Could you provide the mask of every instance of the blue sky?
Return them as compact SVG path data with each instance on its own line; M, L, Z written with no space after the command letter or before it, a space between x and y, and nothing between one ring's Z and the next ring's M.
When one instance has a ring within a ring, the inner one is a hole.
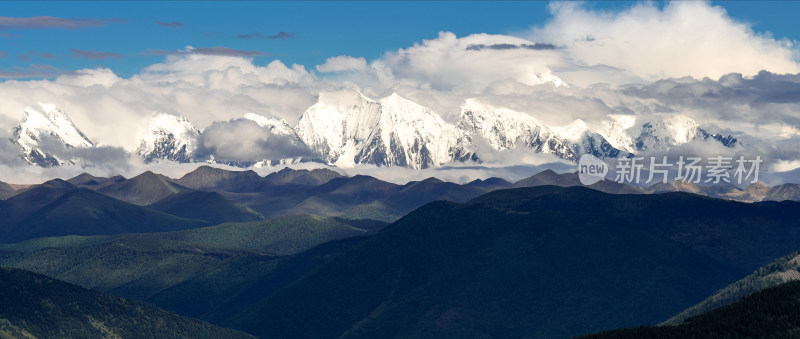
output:
M101 67L111 68L118 76L129 77L148 65L162 61L165 53L182 50L187 46L198 48L224 47L247 53L260 66L278 58L286 64L300 63L310 69L332 56L349 55L374 60L386 52L408 47L425 39L435 38L440 31L454 32L459 37L475 33L507 34L513 35L544 24L551 18L548 2L539 1L489 2L472 1L468 2L445 1L435 2L266 2L36 2L0 2L0 12L4 17L21 18L44 16L75 20L97 20L92 27L70 29L56 28L30 28L0 24L0 72L22 75L29 73L54 75L61 71ZM800 12L800 2L785 1L765 2L736 1L713 3L727 9L731 17L739 21L750 23L757 32L770 32L777 38L799 39L794 17ZM617 11L630 6L631 2L586 3L586 7L597 10Z

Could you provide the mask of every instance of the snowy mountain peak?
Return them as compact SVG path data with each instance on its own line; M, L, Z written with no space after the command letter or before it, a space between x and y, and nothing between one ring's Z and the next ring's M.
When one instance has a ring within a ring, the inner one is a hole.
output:
M465 103L461 107L461 114L481 119L488 119L492 120L503 119L509 119L535 125L543 125L534 117L527 114L503 107L497 107L484 103L475 98L465 99Z
M344 153L356 153L354 141L367 139L372 128L380 116L380 104L373 100L366 97L360 93L353 93L357 95L340 95L324 94L320 96L319 101L305 111L302 115L295 130L300 139L308 145L312 150L321 155L323 159L332 163L337 161Z
M11 131L11 140L22 148L23 154L22 156L28 163L45 167L57 166L70 161L60 159L49 151L42 148L42 138L50 136L67 148L75 147L80 148L92 147L96 145L78 129L68 115L59 107L53 104L39 103L39 108L25 107L23 121Z
M287 135L292 136L296 134L290 125L283 119L279 119L269 118L253 113L246 113L243 118L254 122L260 126L268 129L272 134L281 135Z
M394 93L388 97L378 100L381 107L381 115L368 147L362 150L359 156L367 162L389 166L397 165L418 168L443 165L454 160L466 160L470 158L468 140L456 127L446 122L429 108L418 104Z
M474 99L467 99L461 109L461 117L457 127L469 136L476 135L483 137L494 150L515 149L520 142L527 145L538 144L535 148L550 147L541 145L552 137L552 132L541 124L533 117L524 113L505 108L491 106Z
M428 108L406 98L395 92L381 99L377 100L377 102L385 106L406 107L412 108L418 110L429 110ZM364 97L367 100L371 100L370 98Z
M531 75L534 81L541 84L548 83L552 83L556 87L562 87L569 88L570 86L565 82L554 74L549 70L542 72L534 73Z
M580 141L589 130L589 126L581 119L577 119L568 125L552 128L561 138L574 142Z
M601 135L615 148L631 153L635 153L636 151L634 139L630 136L628 132L635 124L636 120L635 116L627 115L608 115L610 119L602 122L602 127L597 133Z
M444 122L441 117L428 108L402 97L396 93L378 101L381 107L381 119L382 123L393 123L400 122L415 125L410 127L424 128L424 122L431 122L440 127Z
M189 122L185 117L162 113L155 113L151 119L148 130L140 136L140 142L136 153L144 158L145 163L149 163L159 159L163 159L181 162L187 162L191 161L192 156L197 148L200 131Z
M699 126L693 119L679 115L675 115L665 119L646 123L642 125L642 135L649 135L664 141L671 145L684 144L694 139L697 135Z
M472 154L468 149L468 140L453 126L444 121L430 109L405 98L395 93L376 101L358 93L355 97L333 100L329 97L321 96L320 101L304 112L295 130L300 138L313 150L317 152L327 161L342 167L349 167L356 164L365 163L383 166L402 166L416 168L441 165L451 161L471 159Z

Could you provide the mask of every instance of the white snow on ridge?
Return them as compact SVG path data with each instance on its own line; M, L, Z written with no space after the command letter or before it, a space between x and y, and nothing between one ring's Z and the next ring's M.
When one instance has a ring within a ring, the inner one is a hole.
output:
M687 117L679 115L673 115L665 119L652 121L641 124L641 128L640 132L635 140L635 146L638 151L655 150L667 149L673 146L684 144L696 140L701 132L698 124L693 120Z
M181 162L188 162L198 147L198 140L200 135L200 131L184 117L163 113L156 112L151 119L148 130L140 135L140 143L136 153L145 158L145 162L151 162L158 159L164 159Z
M244 116L245 119L250 120L258 124L259 126L267 128L272 134L281 135L296 135L294 130L285 120L281 119L268 118L254 113L246 113Z
M338 166L349 167L359 163L369 163L381 166L402 166L414 168L443 165L457 159L468 158L467 140L461 132L452 125L448 124L438 115L428 108L420 105L402 97L396 93L377 101L368 98L359 93L354 100L332 103L327 102L326 98L322 97L319 102L304 112L296 129L299 137L310 147L322 155L323 159Z
M295 128L297 135L313 150L321 155L326 161L337 162L343 153L353 153L368 137L380 114L380 104L358 93L356 97L349 100L328 100L325 95L321 96L319 101L304 112ZM342 159L342 165L347 165L349 161Z
M687 117L680 115L674 115L669 118L655 124L659 129L659 136L671 138L677 144L682 144L687 143L697 137L699 125L693 120Z
M549 130L545 130L540 122L530 115L505 108L486 105L475 99L467 99L461 108L461 117L457 127L468 135L473 135L477 134L483 136L495 150L515 149L521 138L532 137L536 135L541 135L546 139L551 134Z
M557 135L563 139L568 140L574 142L579 142L588 131L589 133L589 127L582 119L577 119L568 125L557 127L552 128Z
M534 73L532 76L536 82L541 84L548 83L552 83L556 87L562 87L569 88L570 86L565 82L554 74L549 70L539 73Z
M552 154L560 158L568 160L576 160L583 154L592 154L602 158L619 156L619 149L613 147L600 135L591 131L586 123L579 119L568 125L559 127L549 127L542 124L535 118L527 114L504 108L497 108L483 104L475 99L468 99L462 107L462 115L457 127L469 136L482 136L492 148L499 151L524 147L538 153Z
M56 166L64 163L65 161L49 153L45 150L40 149L42 137L48 135L63 143L65 147L88 148L96 145L80 131L65 112L59 107L53 104L39 103L39 109L25 107L23 121L12 130L12 141L20 146L23 152L23 158L30 163L42 166Z
M426 167L429 163L435 166L439 166L454 161L453 149L463 148L466 139L460 131L454 126L445 122L441 117L428 108L393 93L389 96L380 100L382 111L379 124L380 137L384 147L391 149L395 143L405 155L405 159L396 159L401 156L395 152L387 152L387 164L400 164L405 163L408 167L419 168Z
M634 139L630 137L628 131L636 124L636 117L629 115L609 115L610 120L602 121L602 127L597 133L601 135L615 148L626 151L630 153L635 153L636 149Z

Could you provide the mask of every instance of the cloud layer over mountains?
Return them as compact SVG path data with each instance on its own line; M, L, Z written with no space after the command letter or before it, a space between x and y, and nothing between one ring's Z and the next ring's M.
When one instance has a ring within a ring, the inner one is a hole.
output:
M247 112L283 120L295 127L303 112L319 101L320 94L358 91L376 100L394 93L433 110L451 125L458 122L465 99L476 98L486 104L528 114L548 127L568 126L579 119L592 130L602 130L607 123L628 117L639 123L677 115L691 118L710 133L732 135L786 167L800 159L795 147L800 139L800 67L795 42L776 39L728 16L723 9L704 2L671 2L661 8L651 3L636 4L619 13L593 11L577 3L554 3L551 20L545 25L511 35L476 34L459 37L449 32L385 54L374 60L348 55L332 56L321 65L287 65L278 60L257 66L248 56L200 52L188 45L184 52L165 56L164 61L149 66L130 78L121 78L108 68L78 70L50 80L7 80L0 83L0 148L3 167L27 165L18 158L19 147L10 143L7 132L19 124L26 106L34 107L40 102L58 104L99 148L88 150L68 150L94 166L139 166L139 161L126 153L134 153L155 111L184 116L204 133L197 153L250 161L282 155L286 158L307 155L307 150L293 145L290 138L272 138L263 126L242 118Z

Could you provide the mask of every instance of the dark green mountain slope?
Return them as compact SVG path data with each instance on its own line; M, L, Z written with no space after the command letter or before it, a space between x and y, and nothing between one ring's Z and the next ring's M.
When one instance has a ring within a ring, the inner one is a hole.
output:
M109 296L36 274L14 269L0 268L0 337L6 338L23 337L56 338L251 338L246 334L228 329L220 328L201 321L176 315L146 304Z
M492 177L484 180L478 179L471 181L465 185L469 186L481 187L489 189L501 189L512 188L513 184L501 178Z
M550 185L565 187L583 186L580 181L577 172L571 172L559 174L549 169L548 169L529 177L513 183L513 187L530 187ZM640 194L647 193L642 188L632 185L625 184L610 180L602 180L591 185L585 186L601 192L616 194Z
M385 197L401 190L401 186L392 183L386 182L370 176L361 175L357 175L352 177L345 177L333 179L322 185L316 191L315 196L324 198L332 203L353 205L371 202Z
M120 182L100 186L95 189L99 192L114 198L138 205L149 205L164 199L171 195L190 190L190 189L176 183L171 179L159 174L147 171L137 176Z
M262 183L262 179L258 174L251 170L245 171L230 171L205 165L203 165L175 181L183 186L198 190L217 190L231 192L253 192L257 191Z
M81 187L88 187L104 185L112 183L120 182L126 180L124 177L118 175L111 177L98 177L87 173L83 173L66 181L72 184Z
M800 204L750 205L677 193L657 195L610 195L580 187L564 188L545 186L492 192L465 204L433 202L415 211L354 248L334 258L315 271L221 323L264 337L384 337L388 336L459 337L566 337L621 327L660 322L774 258L791 251L800 240Z
M127 236L112 238L91 237L87 238L70 237L71 242L56 240L60 238L50 238L46 244L34 239L31 244L13 244L0 246L0 265L29 270L84 287L104 292L109 292L131 298L144 299L164 289L193 278L239 257L255 256L260 257L264 255L241 250L217 248L200 244L179 243L175 241Z
M287 168L263 177L252 171L231 171L205 166L201 166L172 183L194 189L216 191L227 199L243 203L255 211L267 217L301 214L314 214L329 217L340 216L352 219L362 218L391 221L428 202L441 199L462 202L494 189L511 185L502 179L494 178L463 185L446 182L433 178L401 185L386 182L370 176L358 175L349 178L328 169L296 170ZM179 214L188 217L198 217L190 214ZM172 193L161 194L170 198ZM107 193L108 188L101 191Z
M175 230L205 226L209 224L199 220L186 219L123 202L84 188L80 188L66 192L49 204L30 214L7 230L3 237L3 242L14 242L32 238L68 235L105 235L125 233L142 233Z
M19 244L0 245L0 264L36 270L47 275L97 290L117 295L146 301L187 316L197 317L214 322L244 311L256 301L282 288L303 276L336 255L363 241L365 237L355 237L326 243L307 251L290 256L278 257L253 252L210 247L206 245L178 242L169 240L138 238L131 236L124 236L109 241L100 237L73 237L38 239Z
M779 285L789 281L800 280L800 252L795 252L787 256L777 259L765 266L760 268L751 274L718 291L713 295L705 299L701 302L681 312L664 322L664 324L671 325L679 324L689 317L700 315L722 306L730 304L739 300L751 294L767 288Z
M238 314L251 307L253 303L283 288L307 274L337 255L363 242L366 237L353 237L345 239L332 241L294 255L285 257L248 256L238 258L194 278L168 288L147 299L147 301L184 315L200 318L215 323L228 318L233 314Z
M472 201L502 208L525 209L536 207L566 214L576 213L622 219L638 228L675 241L699 253L743 270L749 273L779 257L795 251L800 240L800 203L791 201L750 204L711 198L679 192L650 195L610 195L581 187L562 189L544 186L525 190L516 189L490 192Z
M13 197L0 206L0 212L5 220L1 232L0 242L14 242L32 238L68 235L105 235L125 233L139 233L177 230L209 225L204 221L181 218L172 215L120 201L90 190L70 185L66 187L53 187L48 184L34 187Z
M256 279L263 270L271 267L276 259L275 252L284 255L293 254L332 240L362 235L377 231L383 224L378 222L341 220L306 215L285 217L255 222L226 224L194 230L161 233L82 237L74 236L34 239L19 243L0 245L0 265L33 271L86 287L123 296L145 300L152 295L181 283L219 270L238 271L238 276L227 275L227 279ZM351 226L348 222L363 227L370 231Z
M342 175L334 171L328 169L296 170L288 168L285 168L277 172L272 173L264 177L264 183L269 186L288 185L297 185L318 186L324 184L333 179L343 177Z
M489 191L491 189L468 185L460 185L453 183L445 182L435 178L429 178L424 180L415 182L411 182L403 186L401 190L381 200L385 205L390 206L398 215L404 215L416 208L434 200L444 200L456 202L465 202Z
M207 244L222 247L254 250L281 255L288 255L301 252L319 244L333 240L350 237L365 235L370 231L349 225L347 220L327 218L314 215L294 215L274 218L260 221L236 223L228 223L220 225L189 230L140 236L162 239L168 239L182 242Z
M800 281L791 281L753 294L733 304L719 308L705 314L690 318L678 326L644 327L632 329L616 330L584 337L585 338L617 338L621 339L628 338L775 338L797 338L800 334Z
M264 218L262 215L254 211L242 203L233 201L225 198L217 192L197 191L189 191L172 195L154 204L147 206L153 209L184 218L204 220L211 224L217 224L227 222L239 222L260 220Z
M288 210L287 214L302 214L306 213L326 216L353 215L345 213L354 208L365 206L375 202L399 191L402 186L380 180L371 176L358 175L351 177L344 177L332 179L324 184L313 188L304 199ZM396 215L402 215L390 209L389 211L366 216L360 215L354 217L373 217L387 214Z
M291 185L280 185L260 188L263 191L238 193L234 192L219 192L226 198L230 200L241 202L266 217L273 217L291 214L296 214L289 211L313 194L318 187L313 186Z
M76 188L67 182L59 179L54 179L41 184L32 186L17 193L12 197L0 203L0 231L6 231L18 222L31 215L31 214L53 202L64 194Z
M568 187L577 186L581 185L576 176L571 176L568 174L559 174L552 170L548 169L529 177L519 180L512 185L515 187L531 187L549 185Z
M342 216L355 219L362 218L392 221L429 202L436 200L445 200L461 202L474 198L490 190L479 186L471 185L460 185L431 178L420 181L410 182L402 186L380 180L369 176L358 175L350 178L336 178L320 186L306 199L290 210L291 214L307 213L318 214L326 216Z
M14 194L15 190L15 189L8 184L4 182L0 182L0 200L4 200L10 197Z

